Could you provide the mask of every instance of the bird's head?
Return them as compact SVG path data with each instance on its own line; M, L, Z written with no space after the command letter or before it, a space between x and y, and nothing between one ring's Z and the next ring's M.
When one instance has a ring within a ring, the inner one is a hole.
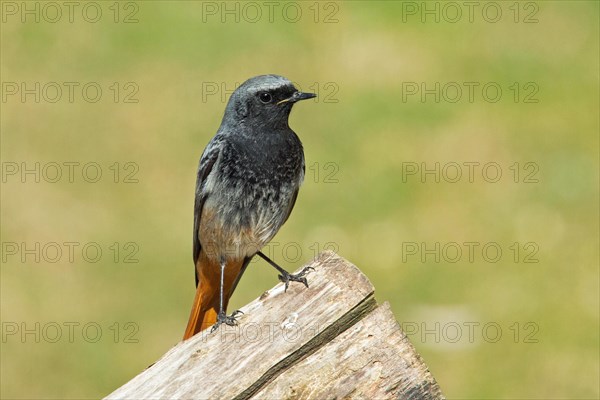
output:
M230 98L226 108L223 123L232 126L246 125L264 129L287 127L289 114L295 102L316 97L316 94L300 92L294 86L292 82L282 76L274 75L261 75L249 79L237 88Z

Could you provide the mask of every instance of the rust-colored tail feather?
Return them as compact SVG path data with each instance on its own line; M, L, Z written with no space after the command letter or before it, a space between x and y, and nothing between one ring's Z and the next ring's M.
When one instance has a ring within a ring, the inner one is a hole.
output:
M187 326L183 338L184 341L197 333L214 325L217 321L220 297L220 266L208 260L201 251L196 268L199 279L199 281ZM225 310L227 305L244 262L242 260L238 262L228 262L225 270L224 279L224 302L223 306Z
M197 288L192 308L186 329L183 338L184 341L197 333L215 324L217 320L217 310L213 307L208 308L206 303L203 304L203 297L205 298L203 291L203 287L200 283Z

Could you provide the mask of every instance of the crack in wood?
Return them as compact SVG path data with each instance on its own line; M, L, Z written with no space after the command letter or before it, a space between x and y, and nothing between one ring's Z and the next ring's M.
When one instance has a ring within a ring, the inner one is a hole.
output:
M234 398L234 400L244 400L249 399L263 387L294 364L315 352L362 319L372 311L377 308L377 304L372 291L370 294L353 308L300 348L275 365L267 371L252 385Z

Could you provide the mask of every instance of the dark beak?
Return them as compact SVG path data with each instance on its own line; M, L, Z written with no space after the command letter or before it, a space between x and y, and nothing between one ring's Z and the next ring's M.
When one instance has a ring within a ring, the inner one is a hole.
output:
M298 101L304 100L316 97L317 95L313 93L308 93L296 91L291 97L280 101L276 104L290 103L294 103Z

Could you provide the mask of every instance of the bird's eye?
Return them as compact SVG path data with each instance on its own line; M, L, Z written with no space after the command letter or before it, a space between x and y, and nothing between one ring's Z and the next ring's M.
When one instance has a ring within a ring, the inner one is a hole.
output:
M259 93L259 98L262 103L266 104L271 102L272 101L272 97L270 93L266 92L263 92Z

